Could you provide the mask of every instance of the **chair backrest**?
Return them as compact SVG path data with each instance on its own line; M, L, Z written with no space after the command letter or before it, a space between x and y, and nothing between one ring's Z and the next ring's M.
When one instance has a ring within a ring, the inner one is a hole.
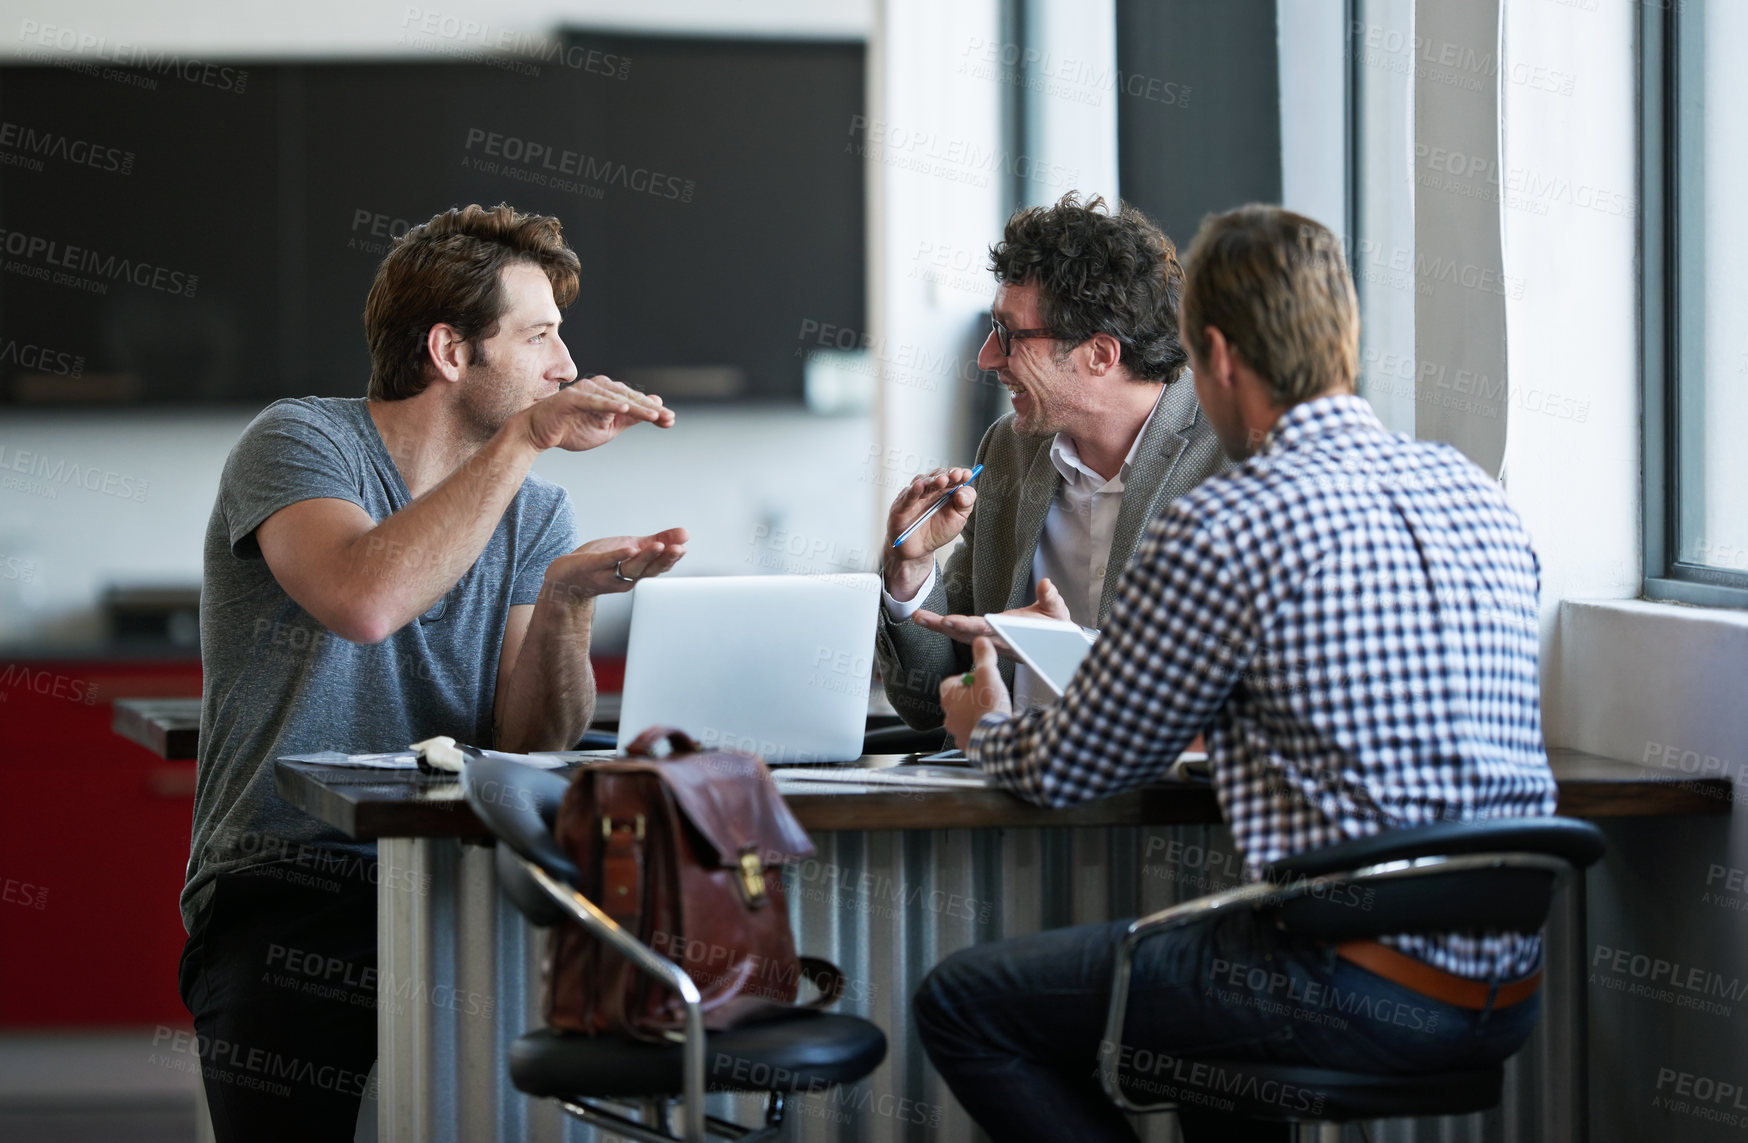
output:
M1492 931L1535 932L1545 923L1558 877L1571 870L1581 870L1600 858L1606 846L1602 833L1589 823L1563 818L1504 818L1385 831L1354 841L1302 853L1268 866L1263 875L1286 890L1308 890L1282 900L1277 914L1281 924L1295 934L1327 942L1368 939L1386 935ZM1368 876L1348 878L1338 875L1376 869Z
M503 891L534 925L549 926L563 917L563 911L530 877L518 858L529 859L559 881L575 886L579 873L553 836L553 825L569 783L557 774L500 759L479 756L469 761L462 772L463 793L470 807L497 839L496 870Z

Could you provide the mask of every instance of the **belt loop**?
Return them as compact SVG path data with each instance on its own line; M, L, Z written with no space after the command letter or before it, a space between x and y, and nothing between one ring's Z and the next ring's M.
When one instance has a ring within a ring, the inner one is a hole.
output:
M1500 987L1500 981L1496 971L1489 979L1489 989L1486 1002L1478 1017L1476 1026L1478 1030L1485 1025L1488 1017L1493 1010L1495 1001Z

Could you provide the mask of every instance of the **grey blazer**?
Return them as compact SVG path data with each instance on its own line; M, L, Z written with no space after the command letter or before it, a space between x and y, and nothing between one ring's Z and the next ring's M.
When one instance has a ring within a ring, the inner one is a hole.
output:
M977 498L959 544L921 606L941 614L987 614L1032 604L1031 572L1046 516L1063 483L1049 456L1053 436L1022 437L1014 432L1011 412L988 429L975 458L986 467L977 484ZM1142 437L1127 478L1112 541L1113 573L1106 576L1099 605L1099 625L1107 618L1120 577L1115 571L1131 561L1147 524L1173 500L1228 465L1214 431L1200 409L1188 370L1166 390ZM970 669L970 647L909 621L894 622L881 606L875 649L887 696L906 724L919 729L941 726L944 717L938 699L940 681ZM1004 659L1001 674L1011 693L1014 665Z

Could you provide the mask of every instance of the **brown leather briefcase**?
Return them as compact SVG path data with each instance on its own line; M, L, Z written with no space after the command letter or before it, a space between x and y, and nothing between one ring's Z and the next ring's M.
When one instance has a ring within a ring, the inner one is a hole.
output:
M702 994L706 1028L719 1031L794 1003L802 977L813 980L823 994L812 1006L833 1001L842 989L842 975L831 965L797 956L788 917L780 865L814 853L812 843L777 792L764 762L751 753L703 752L681 731L657 727L638 736L626 757L580 768L564 798L554 828L558 842L581 872L579 888L622 928L688 973ZM684 1007L677 994L574 922L565 921L553 933L547 959L547 1025L586 1034L627 1034L646 1039L675 1039L684 1029ZM651 750L665 739L673 751L657 759Z

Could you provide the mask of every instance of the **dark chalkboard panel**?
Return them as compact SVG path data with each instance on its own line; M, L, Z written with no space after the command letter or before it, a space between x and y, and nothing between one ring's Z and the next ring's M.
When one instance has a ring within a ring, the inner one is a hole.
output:
M232 63L224 87L197 69L153 59L138 66L20 66L0 71L0 403L263 404L282 395L362 393L368 373L361 318L365 294L387 245L410 224L461 202L504 202L559 217L584 266L582 293L566 316L565 338L580 368L656 383L674 399L800 401L803 374L797 334L805 320L864 329L864 166L844 145L863 106L864 49L860 44L574 35L555 49L521 42L490 58L467 43L432 42L466 62Z

